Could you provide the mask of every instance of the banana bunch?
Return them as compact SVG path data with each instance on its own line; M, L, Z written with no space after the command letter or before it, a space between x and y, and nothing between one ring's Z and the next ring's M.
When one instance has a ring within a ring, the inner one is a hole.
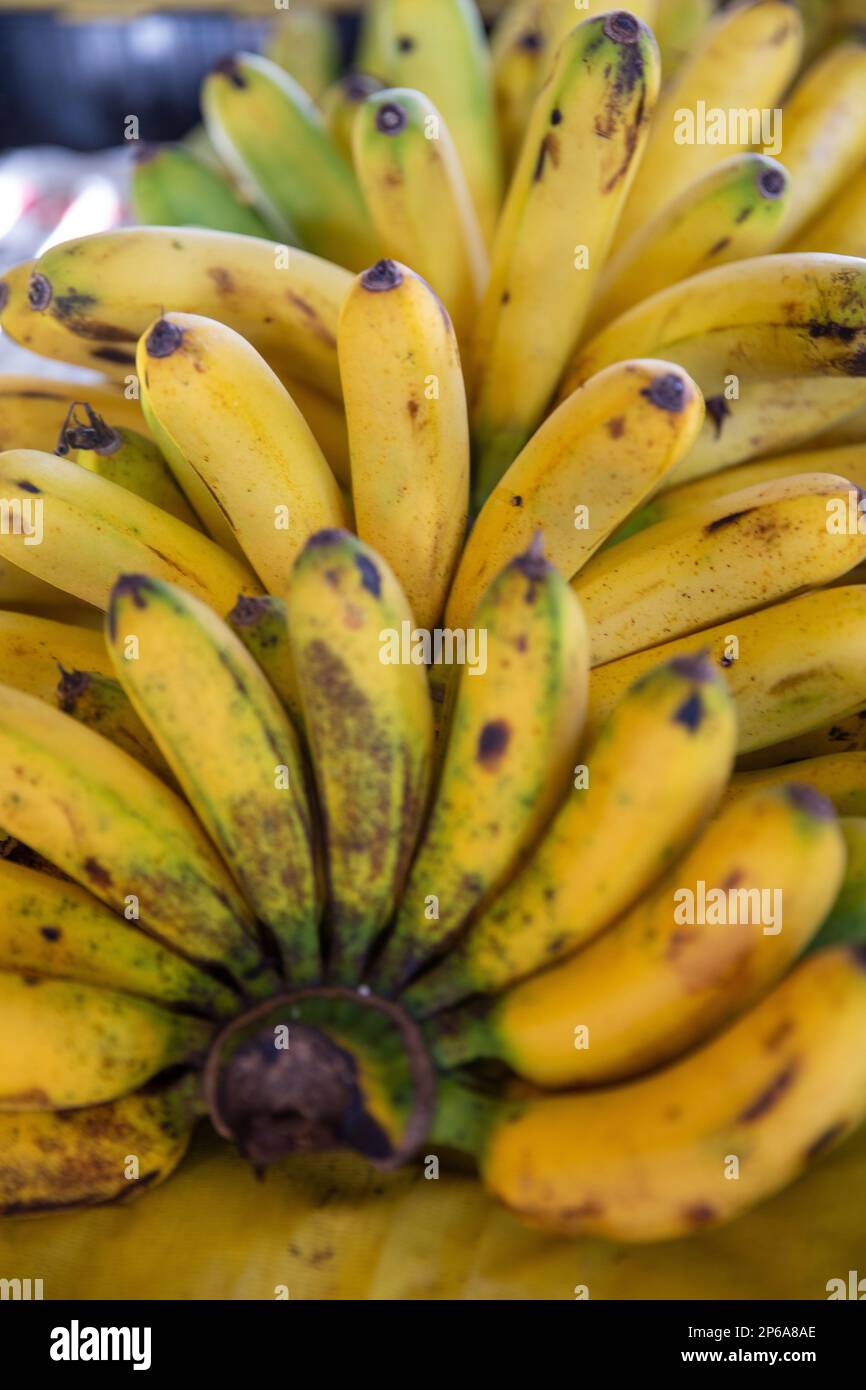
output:
M356 71L338 78L328 23L295 13L264 56L237 53L204 79L204 127L177 149L139 151L132 188L140 225L60 243L0 278L0 325L29 350L92 372L0 379L0 1202L7 1214L119 1199L169 1175L204 1117L260 1171L293 1150L351 1149L384 1169L458 1151L511 1211L550 1230L649 1242L723 1223L784 1186L866 1118L866 306L864 48L782 0L731 5L642 0L626 11L568 0L511 0L487 43L473 0L373 0L362 28Z

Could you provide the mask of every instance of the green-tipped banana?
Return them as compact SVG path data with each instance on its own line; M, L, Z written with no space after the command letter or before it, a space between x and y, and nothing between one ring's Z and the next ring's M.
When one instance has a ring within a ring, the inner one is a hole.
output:
M255 209L239 199L226 179L181 146L145 146L136 147L131 180L131 195L135 220L146 225L169 226L199 226L267 238L272 233Z
M273 595L257 596L242 595L226 618L228 625L251 654L290 714L298 729L302 722L300 699L292 663L285 600Z

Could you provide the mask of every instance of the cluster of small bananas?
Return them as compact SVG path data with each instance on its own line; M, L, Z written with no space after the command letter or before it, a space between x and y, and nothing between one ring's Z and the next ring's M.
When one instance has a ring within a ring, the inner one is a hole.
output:
M710 18L707 5L657 0L575 23L573 0L515 0L496 26L491 59L475 8L463 0L374 0L361 44L364 77L339 82L315 105L275 61L240 54L206 79L202 105L215 160L164 150L136 166L139 212L173 225L135 226L58 245L0 282L1 325L31 350L106 373L85 395L68 379L7 379L0 386L0 654L0 1075L0 1206L9 1213L112 1199L171 1173L202 1113L260 1168L296 1149L352 1148L385 1168L450 1149L474 1156L486 1185L522 1217L560 1231L651 1241L725 1221L783 1185L866 1118L866 599L860 489L866 485L866 222L866 48L844 39L818 54L802 76L803 20L787 0L754 0ZM782 161L737 139L675 141L681 111L772 111L784 97Z

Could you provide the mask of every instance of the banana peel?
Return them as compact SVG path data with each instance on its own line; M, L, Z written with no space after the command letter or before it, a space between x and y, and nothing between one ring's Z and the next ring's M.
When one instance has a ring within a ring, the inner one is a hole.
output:
M0 1229L0 1271L41 1276L46 1299L297 1300L421 1300L512 1301L594 1299L751 1299L824 1300L829 1280L861 1267L866 1237L866 1126L787 1191L725 1227L690 1239L640 1247L595 1240L565 1240L526 1228L505 1211L471 1177L449 1172L434 1180L423 1176L423 1154L411 1168L384 1175L354 1157L293 1156L270 1170L264 1183L256 1180L248 1164L202 1126L184 1163L168 1183L148 1194L146 1202L33 1218L10 1219Z

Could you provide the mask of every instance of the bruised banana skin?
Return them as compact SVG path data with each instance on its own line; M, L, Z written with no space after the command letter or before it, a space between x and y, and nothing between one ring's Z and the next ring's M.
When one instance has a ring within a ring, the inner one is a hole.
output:
M391 633L395 641L412 626L412 616L401 588L385 562L358 539L346 532L324 531L310 538L297 563L286 603L293 664L300 694L304 726L316 780L324 844L329 910L324 926L329 947L328 976L332 983L355 984L376 936L389 918L401 891L427 800L432 760L433 724L425 667L408 662L383 660L382 633Z
M311 809L307 797L306 774L297 736L278 698L243 645L212 611L177 587L136 576L122 576L115 585L107 622L107 641L118 679L157 743L199 819L231 871L254 915L274 933L289 980L297 984L313 983L321 976L318 925L321 907L317 893ZM189 694L190 690L207 692L207 716ZM135 659L125 658L130 633L137 637Z
M489 244L497 222L503 190L503 173L489 53L477 7L468 0L439 0L432 6L428 0L379 0L367 9L358 58L360 68L381 78L387 86L411 88L423 92L441 113L454 140L483 236Z
M431 287L408 267L384 259L358 277L344 302L339 325L339 354L350 446L353 506L358 536L388 561L405 593L419 626L432 629L440 617L466 529L469 489L469 438L465 391L458 346L448 315Z
M201 106L207 131L220 157L250 201L275 231L334 263L358 270L375 258L378 244L353 170L330 139L320 112L303 88L281 66L255 53L240 53L222 60L205 78L201 93Z
M739 131L728 131L728 144L712 144L701 138L701 130L693 130L693 139L678 140L679 133L690 134L681 114L687 111L696 122L700 102L705 110L774 110L800 65L803 43L803 23L797 10L785 0L760 0L726 11L699 32L690 55L661 95L645 152L618 227L616 249L707 170L751 143L751 130L745 132L745 140L738 139Z
M265 238L271 235L269 228L253 207L239 198L223 174L209 167L180 145L145 146L134 151L130 190L135 222L147 225L190 227L195 226Z
M638 534L594 558L572 581L590 626L594 664L600 665L749 612L806 588L816 588L846 574L866 556L866 536L846 526L843 531L831 530L831 518L859 494L846 479L829 474L805 474L769 481L714 500Z
M676 362L690 372L707 398L722 393L731 375L739 380L805 375L862 376L866 357L866 327L859 309L866 294L866 260L827 253L785 253L719 266L669 286L621 315L580 348L565 372L557 399L562 399L603 367L624 357L653 356Z
M387 256L410 267L428 283L447 308L460 343L469 339L489 271L486 247L452 137L436 108L425 94L406 88L389 88L370 97L361 105L353 130L354 164L378 232L379 244Z
M600 373L564 402L537 430L485 502L464 545L446 609L446 627L465 627L486 586L509 560L529 545L540 529L548 558L566 579L571 578L604 541L613 527L660 484L667 472L694 442L703 418L703 402L697 387L685 373L668 363L636 360L617 364ZM584 507L589 525L578 527L579 511Z
M664 490L632 514L623 525L609 537L607 544L611 546L658 523L676 516L683 516L702 504L761 483L805 473L829 473L845 478L856 487L866 490L866 454L861 446L843 445L824 449L805 450L746 463Z
M144 1090L106 1103L65 1111L23 1111L0 1114L0 1212L7 1216L24 1216L124 1200L157 1185L172 1173L185 1154L196 1120L195 1083L189 1076L169 1087ZM138 1161L138 1177L131 1179L129 1161L133 1154Z
M36 262L31 260L11 267L0 276L0 327L9 338L23 348L55 361L58 368L63 364L85 367L101 373L117 385L118 392L134 366L134 353L125 342L122 347L109 331L100 339L70 332L64 323L55 318L34 312L31 301L31 284ZM49 450L54 447L62 422L61 418L52 439L37 446ZM12 444L21 447L17 438L13 438ZM70 399L70 403L78 398L77 391Z
M649 29L623 11L581 23L567 36L559 50L550 77L537 98L498 227L491 258L491 274L473 337L472 430L477 465L473 501L476 512L536 428L581 332L598 271L603 264L630 181L641 155L659 83L658 51ZM620 358L667 355L626 351ZM580 228L580 246L575 249L576 227ZM589 258L576 269L576 256Z
M642 300L679 280L714 266L769 252L790 200L790 179L784 166L768 156L747 151L722 162L688 185L676 199L664 206L649 224L641 228L604 266L586 331L591 334Z
M204 493L208 517L215 509L267 589L283 594L289 582L292 564L309 535L321 528L344 525L347 514L335 479L307 423L287 391L254 348L236 332L218 321L190 314L168 313L152 324L139 341L138 362L143 398L158 437L170 440L172 459L182 458L185 466L179 474L198 510Z
M56 446L70 407L81 398L82 382L61 377L4 374L0 380L0 451L13 447L52 451ZM147 428L137 400L127 400L120 389L106 381L98 384L87 383L86 392L88 401L94 410L109 420L112 426L146 434ZM26 286L22 286L21 296L26 299Z
M6 832L23 841L121 914L134 896L142 928L194 961L225 967L249 993L269 992L274 982L262 960L251 916L221 861L185 803L150 772L112 743L37 699L6 687L0 689L0 823Z
M492 1002L481 1018L471 1005L441 1020L442 1042L439 1060L451 1064L478 1056L499 1057L527 1081L548 1088L604 1084L633 1077L678 1057L765 995L787 970L829 913L845 875L845 843L831 803L810 788L792 784L755 792L723 809L688 852L626 916L568 960L525 981ZM710 921L714 897L723 899L722 916ZM702 883L707 896L706 922L700 909Z
M707 395L705 423L697 440L686 456L668 474L661 489L674 488L762 456L773 455L802 447L813 449L859 441L863 426L856 423L866 404L866 381L857 377L800 376L765 380L740 380L737 399L729 401L724 394ZM823 439L825 433L844 432L845 437ZM847 432L853 428L855 432L849 439Z
M0 863L0 969L106 987L203 1014L229 1018L237 1010L238 1002L233 992L138 929L135 924L118 916L74 883L2 859Z
M811 592L593 669L591 674L587 736L594 736L633 683L660 662L706 651L722 673L737 708L737 750L740 755L768 750L788 739L808 736L809 731L852 714L866 705L866 586L854 585Z
M802 760L793 767L787 765L738 773L733 777L725 795L725 802L739 798L756 788L774 786L793 780L808 785L829 798L841 817L866 817L866 752L852 751L838 754L830 754Z
M23 509L41 498L44 504L43 536L36 545L23 533L0 533L0 556L81 600L105 610L116 574L127 571L140 572L179 582L220 612L227 612L240 594L261 592L253 572L196 529L109 480L54 455L30 450L12 450L0 455L0 486L7 498L20 500Z
M375 991L389 993L401 987L433 954L440 953L476 904L493 894L530 849L565 793L575 761L585 713L590 654L584 618L566 583L538 552L520 555L493 581L471 618L476 631L487 633L485 670L461 670L439 785L387 945L372 974ZM435 895L438 917L429 919L430 894Z
M199 1057L210 1039L212 1024L167 1010L143 998L72 981L0 971L0 1110L57 1110L107 1102L141 1086L161 1071Z
M463 1140L477 1153L484 1185L525 1221L569 1236L596 1236L632 1242L672 1239L724 1223L781 1189L854 1130L866 1115L866 965L862 948L836 948L808 957L760 1003L709 1043L644 1079L586 1094L523 1101L504 1107L478 1101L475 1094L443 1087L433 1141ZM739 1159L739 1181L728 1180L730 1155Z
M9 335L38 353L105 370L113 363L122 380L135 370L135 346L143 331L169 306L175 311L215 317L244 336L280 375L296 376L339 400L336 330L339 307L352 279L348 271L318 257L262 239L196 228L132 228L119 229L69 241L48 250L37 262L29 286L30 311L17 307ZM20 295L10 294L9 306L0 316L3 328Z
M736 734L735 710L721 678L703 657L695 655L659 666L629 690L584 756L587 777L571 791L528 861L442 962L411 986L401 998L416 1016L428 1015L475 993L490 994L574 951L618 916L654 882L689 841L718 802L732 767Z

